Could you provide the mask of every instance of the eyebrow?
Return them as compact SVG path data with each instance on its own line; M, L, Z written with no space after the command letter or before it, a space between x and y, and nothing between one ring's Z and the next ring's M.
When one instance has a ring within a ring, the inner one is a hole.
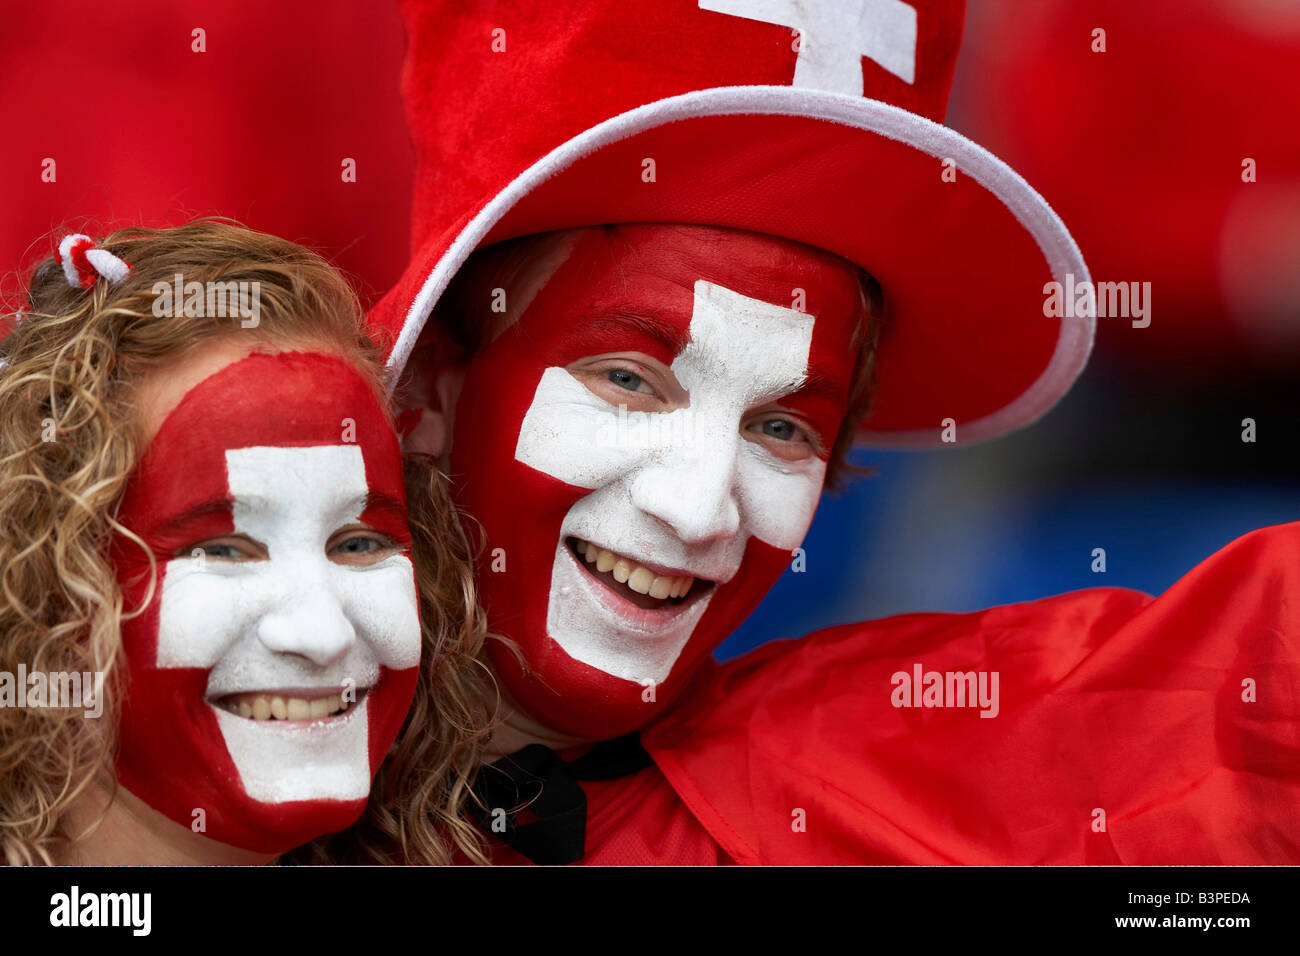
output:
M579 328L585 333L605 337L611 340L611 344L617 346L616 337L630 333L647 337L663 346L672 355L678 355L684 350L690 339L688 331L663 317L645 311L622 307L615 307L587 316L581 324L575 322L575 333Z
M365 497L361 513L373 510L386 514L405 523L408 519L407 509L398 498L383 492L371 491Z
M154 530L154 534L167 534L175 532L197 520L213 516L231 516L233 512L233 501L228 497L210 499L194 506L181 513L166 520L158 525Z
M820 399L832 403L844 402L846 388L844 384L835 379L816 371L810 370L805 377L803 382L789 394L802 397Z

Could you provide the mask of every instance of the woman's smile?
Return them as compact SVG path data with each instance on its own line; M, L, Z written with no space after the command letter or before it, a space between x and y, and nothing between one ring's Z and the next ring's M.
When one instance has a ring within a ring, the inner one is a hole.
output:
M213 701L214 705L232 714L256 721L308 722L344 715L353 711L370 689L336 688L305 689L282 689L271 691L230 694Z

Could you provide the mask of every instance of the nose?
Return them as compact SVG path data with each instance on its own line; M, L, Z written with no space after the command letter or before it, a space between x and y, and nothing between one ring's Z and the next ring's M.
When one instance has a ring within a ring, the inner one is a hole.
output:
M739 529L740 519L735 494L737 459L736 440L719 437L716 441L704 442L689 450L675 449L670 460L646 465L640 468L629 484L632 501L637 508L666 524L681 541L690 544L703 544L734 536Z
M319 666L327 666L341 660L356 641L356 632L336 597L324 589L315 589L302 595L290 605L265 616L259 624L258 635L261 643L273 652L300 656Z

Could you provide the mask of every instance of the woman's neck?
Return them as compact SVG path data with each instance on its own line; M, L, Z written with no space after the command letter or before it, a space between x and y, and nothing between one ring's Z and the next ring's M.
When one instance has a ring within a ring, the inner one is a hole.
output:
M276 856L241 849L217 842L167 818L121 787L111 790L101 785L87 792L69 811L62 821L62 827L69 837L69 845L57 863L73 865L221 865L258 865L271 862Z

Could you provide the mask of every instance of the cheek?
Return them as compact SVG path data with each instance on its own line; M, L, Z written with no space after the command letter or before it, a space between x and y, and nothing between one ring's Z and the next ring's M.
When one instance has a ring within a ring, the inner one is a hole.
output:
M591 440L583 438L594 430L600 411L591 401L594 397L562 369L541 367L507 349L488 355L472 366L458 401L451 452L452 489L458 504L482 524L490 542L505 545L531 539L538 526L557 521L576 497L567 482L552 475L556 461L585 460L591 457ZM561 384L557 375L569 380L581 393L563 387L554 407L538 408L534 398L541 389L553 393ZM537 453L536 466L526 460Z
M626 436L620 443L620 410L593 393L564 369L552 367L544 371L521 425L515 455L518 461L538 471L580 488L595 489L609 482L627 469L630 449ZM655 416L661 420L685 416L683 411Z
M343 570L343 579L340 584L341 597L348 616L361 639L371 646L380 664L394 670L413 668L419 664L422 643L414 566L405 556L395 556L362 571Z
M511 458L527 402L517 381L526 372L506 362L485 360L471 366L457 401L453 424L450 456L454 474L453 490L460 493L477 491L479 484Z
M824 482L825 463L815 457L787 470L777 465L755 445L740 451L736 492L743 515L741 532L748 537L736 574L713 598L674 670L677 677L689 672L751 614L790 565L793 553L802 543L811 524Z
M788 552L800 546L811 524L824 485L827 463L816 456L796 463L778 462L754 443L746 441L742 445L738 465L738 494L747 531L753 537L775 548Z
M214 567L201 559L178 559L166 564L158 599L158 636L155 666L162 668L212 668L244 635L255 632L258 622L274 599L275 589L265 575L238 569Z

